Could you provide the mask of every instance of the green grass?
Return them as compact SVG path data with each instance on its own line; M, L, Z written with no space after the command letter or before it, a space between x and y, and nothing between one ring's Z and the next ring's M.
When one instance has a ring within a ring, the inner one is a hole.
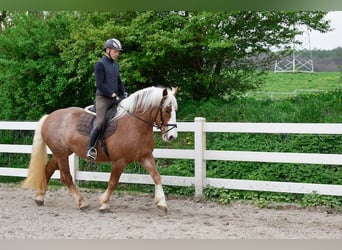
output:
M258 89L254 91L249 92L248 95L250 97L255 97L260 99L266 98L279 99L291 97L302 94L313 93L319 94L319 93L333 90L342 88L341 73L339 72L328 72L306 73L279 73L269 72L265 77L264 84Z
M289 97L276 100L272 100L268 98L259 99L255 98L237 98L230 101L211 99L206 102L200 102L188 101L184 103L179 103L179 110L177 116L177 121L194 121L194 117L205 117L206 121L215 122L287 122L310 123L327 123L342 122L342 89L339 90L321 93L308 93L302 94L296 97Z
M328 72L306 73L277 73L269 72L266 79L265 78L265 83L260 90L263 91L287 91L291 92L297 89L314 89L327 91L338 88L342 88L341 76L341 72Z

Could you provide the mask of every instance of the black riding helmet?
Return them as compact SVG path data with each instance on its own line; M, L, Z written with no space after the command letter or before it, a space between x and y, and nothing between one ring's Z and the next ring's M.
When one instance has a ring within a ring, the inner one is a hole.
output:
M120 41L118 39L112 38L110 39L109 39L106 41L104 45L104 50L103 48L104 52L106 48L108 48L115 49L120 51L122 50L122 46Z

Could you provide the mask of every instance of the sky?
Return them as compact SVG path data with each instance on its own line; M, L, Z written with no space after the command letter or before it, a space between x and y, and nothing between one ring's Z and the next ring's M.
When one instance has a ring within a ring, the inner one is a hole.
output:
M317 31L313 31L309 32L310 38L311 49L327 50L331 50L338 47L342 47L342 11L332 11L334 12L329 12L324 19L331 20L331 27L335 30L325 33L321 33Z

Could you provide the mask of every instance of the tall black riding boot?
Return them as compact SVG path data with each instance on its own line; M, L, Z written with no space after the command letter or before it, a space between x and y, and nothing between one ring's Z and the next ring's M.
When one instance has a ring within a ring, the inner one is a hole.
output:
M88 144L87 159L92 160L96 160L97 156L97 151L95 147L99 135L100 129L94 127L90 134L89 144Z

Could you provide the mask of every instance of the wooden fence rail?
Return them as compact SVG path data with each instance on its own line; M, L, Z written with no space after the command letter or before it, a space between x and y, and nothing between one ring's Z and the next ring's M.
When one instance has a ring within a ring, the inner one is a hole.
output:
M233 151L210 150L206 149L206 134L211 132L220 133L254 133L277 134L311 134L334 135L342 135L342 124L333 123L335 124L318 123L314 124L304 123L242 123L230 122L226 123L216 122L206 122L205 118L198 117L192 122L178 122L178 132L194 132L194 149L154 149L153 153L155 158L181 159L187 159L194 160L195 168L195 172L193 177L169 176L162 175L162 181L164 185L183 186L195 186L195 196L202 196L204 188L208 186L230 189L295 193L310 193L315 191L320 194L342 196L342 185L303 183L277 182L265 181L210 178L206 178L206 161L214 160L231 161L266 162L277 163L321 164L328 165L342 165L342 154L291 153L269 152ZM73 154L69 158L70 167L73 179L76 184L78 180L95 181L102 181L107 182L109 179L109 173L105 172L99 172L79 171L79 159L77 155ZM34 130L38 122L22 122L0 121L0 130ZM123 183L153 184L152 180L149 175L139 174L129 174L123 173L119 181ZM0 144L0 153L16 153L31 154L31 145ZM16 168L9 166L0 166L0 176L9 176L26 177L28 170L25 168ZM56 171L52 178L59 178L59 171Z

